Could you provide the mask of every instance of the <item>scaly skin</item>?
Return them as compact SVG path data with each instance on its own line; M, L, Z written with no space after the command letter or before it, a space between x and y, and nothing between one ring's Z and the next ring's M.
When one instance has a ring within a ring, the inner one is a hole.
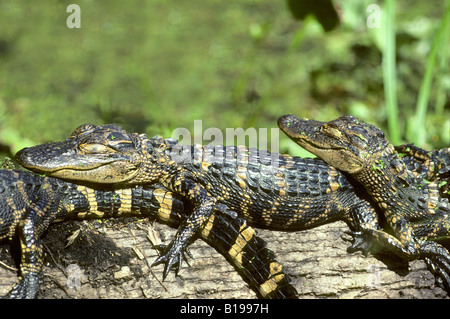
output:
M138 216L149 217L177 227L188 217L193 208L178 196L163 189L141 186L130 188L122 188L96 189L82 185L78 185L52 178L39 176L25 171L0 169L0 241L18 236L21 242L21 251L20 278L8 294L8 298L35 298L38 290L42 269L43 250L40 239L43 232L54 222L72 219L94 219L125 216ZM262 298L294 298L296 291L289 283L290 279L262 239L256 236L255 230L248 226L245 220L234 216L213 213L199 232L199 236L229 260L241 275L257 293Z
M422 258L426 260L439 280L449 289L450 285L450 255L446 249L435 241L450 238L450 213L448 200L440 196L438 184L439 180L430 182L422 177L435 175L408 170L407 165L401 159L393 146L387 140L381 130L354 117L344 116L329 122L321 122L313 120L300 119L293 115L286 115L279 118L278 123L280 128L299 145L322 159L330 165L340 170L351 174L358 182L362 184L383 211L386 219L393 231L394 236L380 230L368 230L378 241L389 247L402 257L408 260ZM444 164L438 171L449 172L443 159ZM442 154L448 154L448 150L444 150Z
M194 211L181 226L167 251L155 263L165 263L165 276L173 265L181 264L183 250L186 244L215 209L223 211L232 210L247 220L253 226L274 230L295 231L309 228L341 219L347 222L356 235L352 249L368 250L369 243L360 228L379 229L375 204L371 202L366 192L353 186L346 176L317 159L307 159L268 153L264 156L259 150L242 147L206 146L180 146L176 140L158 137L148 138L143 134L128 133L117 125L105 125L101 126L85 125L74 131L70 137L64 141L36 146L22 150L16 156L17 160L27 168L56 177L101 184L146 185L158 184L186 199L194 206Z
M408 155L401 158L405 164L407 170L411 172L415 180L407 181L411 183L419 184L423 181L430 182L436 182L438 185L440 197L450 199L450 148L445 148L428 152L413 145L409 143L409 145L394 146L396 152Z

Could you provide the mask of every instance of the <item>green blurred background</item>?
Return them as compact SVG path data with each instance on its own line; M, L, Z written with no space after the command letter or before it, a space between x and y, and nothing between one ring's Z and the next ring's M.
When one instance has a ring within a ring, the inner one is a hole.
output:
M323 27L329 16L320 17L321 12L299 20L294 18L292 8L286 1L227 0L161 1L108 1L76 0L81 9L81 29L69 29L66 24L68 5L74 1L47 1L1 0L0 6L0 158L14 153L23 147L66 138L78 126L85 123L116 123L131 131L170 136L174 128L183 127L193 131L194 120L202 120L203 128L275 128L277 116L288 113L321 120L330 120L344 114L355 115L384 129L388 128L382 67L383 28L371 29L366 26L368 4L377 3L383 8L383 1L342 0L332 2L341 23L327 33ZM395 79L398 104L398 132L403 143L411 141L409 134L414 134L414 118L419 90L427 67L427 57L447 6L441 1L398 0L395 8L397 74ZM450 104L449 99L450 77L448 65L449 42L440 40L425 122L426 136L421 146L429 148L444 147L450 145ZM299 148L280 134L280 151L299 155Z

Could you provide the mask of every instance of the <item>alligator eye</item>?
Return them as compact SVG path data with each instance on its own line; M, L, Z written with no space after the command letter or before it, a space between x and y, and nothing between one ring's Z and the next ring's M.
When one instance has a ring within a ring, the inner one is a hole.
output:
M102 154L110 152L112 152L114 151L110 148L104 145L100 144L81 144L80 147L79 147L82 152L94 154Z
M333 127L329 126L325 126L324 129L324 130L327 134L336 138L340 138L342 135L341 131Z

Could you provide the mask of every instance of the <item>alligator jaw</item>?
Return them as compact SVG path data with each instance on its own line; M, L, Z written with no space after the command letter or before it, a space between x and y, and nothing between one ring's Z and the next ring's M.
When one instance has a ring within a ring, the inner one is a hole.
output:
M119 183L124 182L130 179L138 173L138 165L134 164L132 159L128 156L119 153L111 154L108 157L100 155L94 156L85 156L78 154L73 150L66 150L58 149L61 151L59 155L53 153L50 157L44 150L40 151L39 147L25 148L16 153L15 159L24 167L40 174L47 174L51 176L59 178L86 181L98 183ZM46 149L51 148L50 144L45 144ZM57 150L57 147L52 148Z
M69 168L64 168L51 172L51 176L63 179L66 179L82 181L105 184L123 183L133 178L139 171L135 165L123 165L123 163L112 162L111 164L103 165L99 166L95 168L78 170Z

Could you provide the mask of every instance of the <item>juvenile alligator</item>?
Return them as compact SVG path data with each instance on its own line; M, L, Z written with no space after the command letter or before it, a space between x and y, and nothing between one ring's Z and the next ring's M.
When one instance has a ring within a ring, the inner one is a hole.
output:
M358 182L362 184L381 209L394 234L390 235L382 230L368 229L363 230L407 260L422 258L431 266L431 270L440 278L446 288L450 290L450 253L436 241L450 238L450 212L448 199L440 196L438 187L439 179L430 182L423 177L436 177L436 168L438 175L448 173L448 158L434 159L438 167L425 171L416 166L414 170L409 170L406 164L402 161L392 145L387 140L381 130L354 117L344 116L329 122L321 122L313 120L300 119L293 115L285 115L278 119L279 127L298 144L338 169L351 174ZM449 154L445 149L435 154ZM425 155L413 151L415 157Z
M165 253L154 264L165 263L164 277L173 266L181 267L183 252L188 242L209 217L214 209L235 211L239 216L249 221L252 226L274 230L294 231L301 230L338 220L344 220L355 233L356 237L351 249L367 250L371 244L359 232L360 226L378 229L378 217L375 204L371 204L369 196L361 187L355 188L345 175L318 159L308 159L260 152L256 149L230 146L180 146L176 140L158 137L148 138L143 134L129 133L116 125L84 125L75 130L69 138L64 141L40 145L22 150L15 157L26 168L56 177L101 184L144 185L160 185L170 191L180 195L194 206L193 212L181 226Z
M25 171L0 169L0 241L19 237L21 244L20 278L8 294L9 298L34 298L37 293L43 262L43 253L40 236L54 222L72 219L93 219L124 216L146 216L174 226L180 225L192 211L190 204L178 196L163 189L143 186L115 189L106 187L96 189L59 180L55 178L39 176ZM289 283L290 281L281 264L276 261L273 253L266 247L266 243L256 235L255 230L248 226L245 220L235 216L213 213L199 232L199 236L229 260L260 297L271 298L294 298L296 291Z

